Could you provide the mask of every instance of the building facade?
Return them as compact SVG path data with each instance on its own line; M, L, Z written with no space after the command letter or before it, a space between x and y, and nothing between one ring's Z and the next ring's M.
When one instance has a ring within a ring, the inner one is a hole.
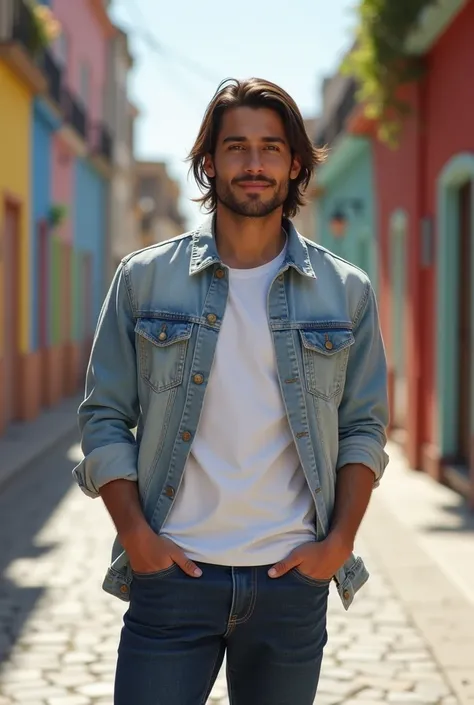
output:
M392 151L375 142L375 171L380 204L379 219L382 271L381 304L383 324L388 345L391 375L392 422L412 466L427 471L435 478L450 483L474 502L474 245L474 94L469 66L474 66L472 31L474 24L474 2L453 0L432 9L410 39L409 46L412 52L423 56L426 70L423 80L407 89L406 96L412 107L411 116L405 123L398 150Z
M162 162L138 161L135 166L136 180L135 202L140 225L140 232L141 246L145 247L152 244L164 241L182 234L186 229L186 223L181 213L179 204L180 196L179 184L169 176L166 164Z
M126 39L111 23L104 0L43 0L61 25L61 35L51 44L45 44L37 26L39 16L26 0L4 0L0 5L0 207L0 436L13 422L31 420L44 408L81 389L95 324L110 277L113 262L110 217L110 185L114 175L114 148L112 116L119 120L105 97L121 92L114 86L119 74L110 71L109 58L119 35L122 46ZM127 208L133 203L133 192L131 143L127 133L128 158ZM121 140L135 114L122 92L120 106L126 122L120 134ZM122 79L121 88L126 91L126 74Z

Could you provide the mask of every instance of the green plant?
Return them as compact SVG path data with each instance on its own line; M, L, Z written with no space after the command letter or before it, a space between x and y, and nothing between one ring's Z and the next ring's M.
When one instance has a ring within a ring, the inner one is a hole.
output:
M356 79L359 87L357 99L364 104L366 116L378 123L377 134L380 140L392 146L396 146L403 118L409 113L409 105L400 98L400 86L420 79L423 74L423 63L421 58L409 55L406 49L407 39L416 26L423 11L437 0L362 0L358 10L359 21L354 48L344 61L342 70Z
M52 43L59 35L61 31L61 25L55 17L50 8L37 2L37 0L28 0L28 4L31 10L31 17L33 26L33 30L30 36L29 43L29 48L35 56Z
M49 211L49 216L48 220L52 228L55 228L59 226L64 222L67 217L68 213L68 209L66 205L57 203L59 204L52 204Z

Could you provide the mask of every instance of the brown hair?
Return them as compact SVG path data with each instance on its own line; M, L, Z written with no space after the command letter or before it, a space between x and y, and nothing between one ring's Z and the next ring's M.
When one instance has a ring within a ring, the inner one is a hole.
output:
M301 170L297 178L290 181L288 196L283 207L284 217L292 217L296 215L300 206L305 205L304 192L310 181L315 166L325 160L325 151L315 147L307 133L302 116L294 100L281 88L275 84L259 78L251 78L246 80L226 79L219 86L207 108L195 143L188 157L191 164L190 168L203 196L194 200L202 205L210 212L215 212L217 205L217 199L214 179L207 176L204 170L204 160L207 154L214 154L224 111L231 108L246 106L256 108L269 108L277 112L282 119L292 155L298 155L301 161Z

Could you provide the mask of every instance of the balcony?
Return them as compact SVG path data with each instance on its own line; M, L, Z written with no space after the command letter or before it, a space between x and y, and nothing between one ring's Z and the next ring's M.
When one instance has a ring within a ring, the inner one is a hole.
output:
M0 57L8 64L12 71L24 81L33 92L37 93L45 91L47 87L47 83L39 65L39 60L43 49L35 20L31 8L22 0L1 0L0 5Z
M62 87L61 92L61 104L64 114L65 121L74 128L77 133L81 136L84 141L87 141L88 133L88 120L85 110L67 87Z
M62 86L62 69L48 50L43 53L42 62L42 67L47 79L49 96L59 105L61 104Z

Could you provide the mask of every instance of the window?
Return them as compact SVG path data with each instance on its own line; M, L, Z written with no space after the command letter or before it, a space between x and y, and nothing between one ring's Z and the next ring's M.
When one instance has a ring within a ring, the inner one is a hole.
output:
M69 51L69 43L68 36L63 28L61 32L55 41L53 45L53 51L54 55L60 66L64 69L68 65Z
M89 64L85 62L81 62L80 73L79 94L84 107L88 107L90 100L90 76L91 78L90 68Z

